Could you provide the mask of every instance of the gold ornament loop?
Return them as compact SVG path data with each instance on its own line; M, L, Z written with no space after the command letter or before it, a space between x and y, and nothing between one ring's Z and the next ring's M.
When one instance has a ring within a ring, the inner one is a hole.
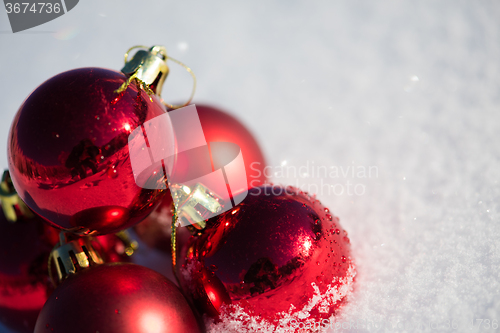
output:
M195 75L191 68L186 65L183 63L167 55L167 59L169 59L176 63L185 69L192 76L193 80L192 92L188 100L188 101L181 105L175 105L169 104L162 100L162 103L169 108L174 109L180 108L189 105L193 98L195 93L197 84L197 80Z
M133 46L127 50L124 56L124 63L126 64L128 61L128 56L129 54L132 50L141 48L144 49L148 49L148 47L143 45L135 45L137 46Z

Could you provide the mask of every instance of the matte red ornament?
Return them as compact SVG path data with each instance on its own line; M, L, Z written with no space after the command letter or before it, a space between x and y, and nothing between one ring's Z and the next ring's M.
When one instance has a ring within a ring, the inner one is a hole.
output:
M85 333L90 332L149 333L201 332L197 320L187 302L174 284L160 274L150 269L134 264L115 264L100 265L88 268L68 278L55 290L44 306L36 323L34 333L59 332Z
M127 79L122 73L98 68L81 68L62 73L51 78L34 90L21 106L13 121L9 135L8 146L9 168L14 185L19 195L29 207L56 227L66 229L86 228L101 234L112 233L130 226L140 221L156 208L166 190L160 189L143 189L136 185L129 157L128 136L134 129L155 117L165 113L163 106L156 96L151 97L133 82L120 94L115 92ZM151 170L151 182L160 183L164 180L156 170ZM175 144L172 132L167 140Z
M50 251L59 240L58 230L49 226L38 217L30 218L18 217L17 222L8 222L0 207L0 322L17 332L32 332L39 312L52 290L52 286L48 276L47 262Z
M197 236L193 236L181 251L176 273L180 280L182 289L190 296L201 311L219 318L208 328L231 331L252 331L260 329L271 332L277 329L293 332L295 323L309 324L320 322L334 314L352 288L355 271L350 255L350 242L338 219L316 199L293 187L264 186L251 189L244 201L231 210L209 220L206 229Z

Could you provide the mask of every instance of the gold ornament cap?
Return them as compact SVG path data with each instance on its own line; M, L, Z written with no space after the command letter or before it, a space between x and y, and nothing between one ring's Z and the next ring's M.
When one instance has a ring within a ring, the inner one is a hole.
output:
M191 69L181 62L167 55L165 46L155 45L149 48L145 46L139 45L130 48L125 54L125 65L121 70L128 78L115 92L119 94L123 93L134 80L138 86L148 93L152 101L151 95L156 95L167 108L176 109L188 105L193 98L196 88L196 77ZM193 80L192 92L187 102L181 105L173 105L165 102L161 97L161 92L166 78L169 72L169 68L166 63L168 59L182 66L192 76ZM141 49L135 53L133 57L129 60L129 53L135 49Z
M63 230L60 234L60 241L58 247L54 248L50 254L49 259L49 273L52 283L56 286L69 276L89 267L95 265L103 264L104 261L99 253L94 248L92 244L93 237L91 236L78 237L70 241L67 240L67 235ZM57 275L58 276L54 276L54 270Z
M196 183L192 188L188 186L180 184L180 185L175 184L170 186L171 191L174 203L176 207L176 214L177 220L181 226L187 226L191 225L195 228L200 230L205 228L207 220L222 211L223 205L223 200L216 194L200 183Z
M166 62L167 58L167 52L165 47L156 45L146 50L140 50L135 53L132 59L128 60L128 54L133 48L128 51L125 56L125 66L120 70L127 76L136 78L147 85L156 95L161 96L163 84L169 72L169 69Z
M0 184L0 201L4 215L9 222L17 222L19 217L29 218L33 218L34 214L28 207L20 198L15 189L11 178L8 170L4 170Z

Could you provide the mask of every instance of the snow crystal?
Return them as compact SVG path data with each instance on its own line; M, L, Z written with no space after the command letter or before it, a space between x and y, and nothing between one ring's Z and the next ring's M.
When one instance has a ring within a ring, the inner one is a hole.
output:
M356 275L354 265L350 264L345 277L339 278L337 277L332 280L325 293L321 293L319 289L313 281L311 284L315 291L314 295L302 309L297 310L295 306L291 305L288 311L275 314L279 320L279 324L274 324L256 315L249 314L237 303L226 306L222 308L219 322L206 318L207 331L210 333L217 333L221 332L232 333L249 333L253 332L272 333L272 332L283 333L295 332L299 330L299 324L306 327L317 327L320 331L324 331L320 321L312 319L306 319L310 317L309 311L319 305L321 308L320 312L327 313L330 307L346 297L352 292L354 279ZM330 320L333 324L336 320L332 318Z

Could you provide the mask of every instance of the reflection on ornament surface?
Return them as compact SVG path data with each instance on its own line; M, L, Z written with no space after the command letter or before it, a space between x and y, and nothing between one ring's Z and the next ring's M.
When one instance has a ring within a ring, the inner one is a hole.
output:
M115 92L127 79L122 73L98 68L81 68L62 73L48 80L35 89L21 106L13 121L9 135L8 146L9 167L14 185L20 196L30 208L58 228L85 228L102 234L111 233L128 227L144 219L158 204L165 192L160 184L164 183L163 173L153 167L150 171L149 183L158 184L157 189L143 189L136 185L130 162L129 151L129 134L136 128L155 117L165 113L163 106L156 96L150 96L135 84L130 84L120 95ZM166 142L171 145L175 144L172 131L164 133Z

